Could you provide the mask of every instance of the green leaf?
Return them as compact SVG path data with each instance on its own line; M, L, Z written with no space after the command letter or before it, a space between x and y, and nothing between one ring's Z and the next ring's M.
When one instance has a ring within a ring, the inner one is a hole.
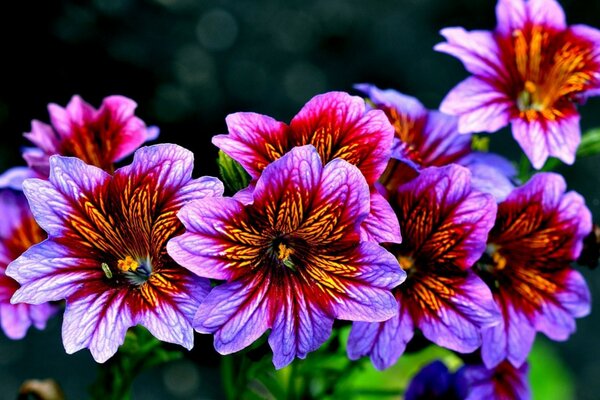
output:
M250 175L247 173L241 165L226 154L221 150L219 150L217 162L221 177L228 191L234 193L247 187L251 179Z
M577 150L577 157L583 157L592 156L600 153L600 128L595 128L586 132L582 135L582 139L580 144Z
M557 353L552 344L545 338L539 337L536 341L528 359L530 368L529 373L529 379L531 386L534 400L562 400L575 399L575 392L571 373Z

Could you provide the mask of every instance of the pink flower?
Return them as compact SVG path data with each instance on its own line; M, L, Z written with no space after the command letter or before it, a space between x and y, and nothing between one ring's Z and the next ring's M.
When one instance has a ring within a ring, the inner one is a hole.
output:
M32 127L30 132L23 135L38 147L26 148L22 154L28 165L42 177L46 178L49 173L49 157L53 155L74 156L79 158L88 164L96 166L112 173L114 169L114 163L130 155L145 142L156 138L159 134L157 127L147 127L143 121L134 115L134 111L137 105L134 101L125 97L116 95L105 97L98 111L78 96L74 95L65 109L53 103L48 105L51 125L36 120L32 121Z
M557 157L568 164L573 164L580 139L579 115L575 104L589 96L598 94L600 87L600 31L585 25L567 26L563 10L555 0L499 0L496 7L497 27L493 32L478 30L469 32L457 27L443 29L441 33L447 40L436 45L435 49L457 57L472 75L458 85L447 94L440 107L441 112L459 116L459 129L460 133L477 132L494 132L511 123L513 136L536 169L540 169L549 156Z

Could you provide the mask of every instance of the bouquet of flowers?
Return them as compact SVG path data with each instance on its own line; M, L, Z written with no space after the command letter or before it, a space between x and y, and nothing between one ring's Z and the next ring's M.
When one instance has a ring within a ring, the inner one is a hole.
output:
M142 370L177 359L193 348L196 334L212 335L221 362L223 393L228 399L383 398L402 395L406 399L531 399L527 361L538 331L554 341L565 341L576 329L576 319L590 314L590 292L579 267L597 265L600 233L583 196L571 190L562 175L552 171L556 166L600 153L600 130L581 134L578 110L589 96L600 93L600 31L585 25L567 25L562 7L554 0L499 0L496 7L497 27L492 31L446 28L440 31L445 40L434 49L460 59L470 76L447 93L438 110L427 109L416 97L370 83L314 95L288 123L254 112L235 112L224 117L228 133L213 136L220 176L194 176L194 153L175 143L160 142L159 127L149 126L135 114L136 101L119 95L107 96L97 109L75 94L65 107L49 104L49 122L34 120L25 136L33 145L22 150L26 166L13 167L0 175L0 211L4 219L0 233L0 323L9 339L22 339L32 325L43 330L48 320L62 313L62 339L67 354L87 348L100 368L89 395L98 399L125 399L131 397L131 384ZM391 390L358 380L367 366L382 373L415 354L435 354ZM511 160L491 150L487 135L508 126L523 154Z

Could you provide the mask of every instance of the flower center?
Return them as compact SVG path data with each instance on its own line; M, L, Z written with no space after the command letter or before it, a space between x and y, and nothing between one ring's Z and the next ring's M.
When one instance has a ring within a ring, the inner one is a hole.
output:
M290 245L287 239L283 237L278 237L273 241L272 246L272 250L276 258L279 262L282 265L293 270L296 270L296 266L292 258L292 256L295 252L293 248Z
M523 87L517 96L517 107L522 113L534 117L537 112L553 113L556 102L562 99L571 100L574 95L588 89L592 78L591 69L591 46L586 47L584 43L561 41L563 38L539 26L533 26L530 31L517 30L513 32L515 62L518 74L523 83Z
M107 263L102 263L101 266L106 278L112 279L116 272L119 276L124 277L127 282L133 285L139 286L147 281L152 273L152 266L149 258L143 259L135 259L129 255L117 261L117 267L115 272Z

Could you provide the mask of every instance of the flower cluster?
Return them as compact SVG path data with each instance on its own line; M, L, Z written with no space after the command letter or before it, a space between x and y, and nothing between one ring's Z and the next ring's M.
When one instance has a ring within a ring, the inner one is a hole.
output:
M122 96L107 96L98 111L75 95L65 108L50 104L50 125L36 120L25 137L34 144L22 153L27 166L8 170L0 178L0 209L5 221L0 230L0 316L3 330L10 338L22 338L31 324L41 330L53 315L63 310L62 340L67 354L87 347L100 364L114 356L131 326L142 325L157 339L192 349L195 332L213 335L215 350L223 355L239 352L265 336L271 349L274 367L280 369L318 349L331 337L335 322L350 329L345 350L350 361L369 357L375 368L383 370L395 364L416 337L464 356L464 367L452 373L438 361L414 377L405 398L528 398L527 359L537 332L557 341L566 340L576 329L575 319L590 313L590 292L575 263L592 228L592 217L581 195L568 190L561 175L551 172L536 172L528 179L519 179L513 161L475 145L481 132L494 132L511 122L513 135L536 170L552 155L572 164L581 137L575 103L600 89L600 32L586 26L567 27L561 7L553 0L499 0L496 11L499 26L492 32L448 28L441 31L446 40L435 48L459 58L473 75L450 91L437 110L429 110L417 99L394 90L363 83L355 86L359 96L337 90L316 95L287 123L257 113L241 112L226 116L227 133L213 136L213 144L250 176L238 192L228 194L219 178L207 176L193 178L194 153L173 143L144 145L158 138L158 131L134 115L135 102ZM129 165L119 165L132 155Z

